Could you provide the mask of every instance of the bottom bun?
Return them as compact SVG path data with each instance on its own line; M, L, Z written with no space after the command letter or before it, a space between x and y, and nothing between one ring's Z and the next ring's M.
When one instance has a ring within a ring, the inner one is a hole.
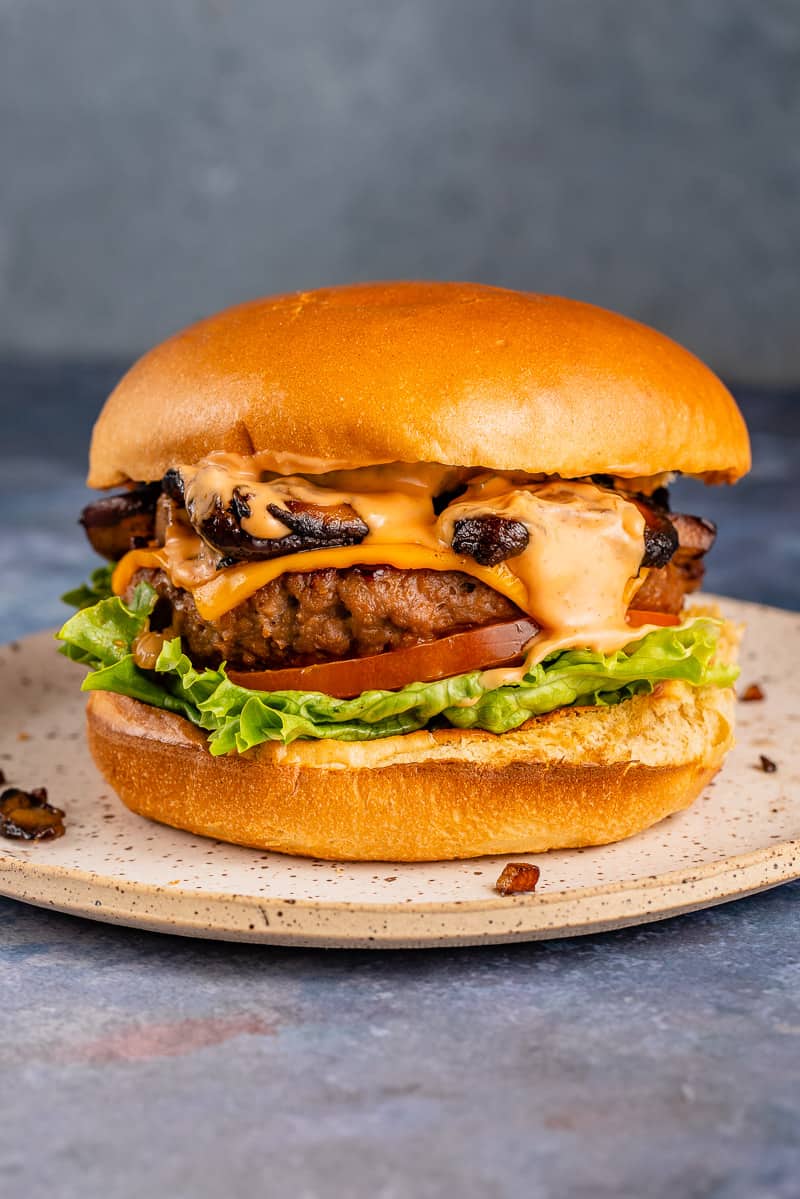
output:
M613 707L563 708L500 736L478 730L436 729L369 742L299 741L287 746L270 742L242 756L211 757L204 733L182 718L116 694L92 692L87 709L89 746L99 770L128 807L145 817L220 840L297 855L344 860L418 861L533 852L610 843L630 836L690 804L716 772L733 741L734 691L669 682Z

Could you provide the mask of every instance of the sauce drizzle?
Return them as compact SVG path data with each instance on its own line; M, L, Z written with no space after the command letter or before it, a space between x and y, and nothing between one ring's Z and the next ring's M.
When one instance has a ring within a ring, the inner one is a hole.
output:
M161 564L176 585L193 592L200 615L213 621L283 572L380 564L409 569L461 570L481 579L510 598L542 628L528 647L525 666L488 671L484 681L493 687L516 681L531 667L556 650L581 647L609 654L649 634L655 625L630 626L625 616L648 571L642 567L645 521L638 507L625 494L589 481L498 473L433 464L393 464L330 472L308 479L299 475L279 476L262 469L258 458L216 452L194 466L181 466L188 511L196 524L220 500L227 506L237 489L248 496L249 516L242 518L242 527L255 538L284 538L288 528L268 509L293 500L323 506L348 504L370 530L359 545L303 551L280 559L220 566L220 556L203 541L182 512L173 513L162 549L133 551L121 561L114 578L114 590L120 595L136 568ZM527 547L495 566L483 566L451 549L456 521L494 515L524 525L529 537ZM434 500L455 488L463 491L438 514Z

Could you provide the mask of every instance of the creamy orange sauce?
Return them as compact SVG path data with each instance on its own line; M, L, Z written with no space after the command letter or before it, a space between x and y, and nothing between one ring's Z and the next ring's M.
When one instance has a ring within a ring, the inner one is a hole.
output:
M186 520L179 517L168 524L166 532L164 549L170 577L175 585L192 592L219 574L218 565L220 554L205 543Z
M288 527L267 510L271 504L283 508L289 499L324 506L349 504L370 529L360 545L300 552L267 561L240 563L218 570L219 552L208 547L181 515L168 524L164 548L131 551L117 566L113 589L121 595L135 571L144 566L162 566L176 585L192 592L201 617L213 621L283 573L360 565L389 565L404 569L458 570L474 576L503 594L536 619L543 631L530 643L525 667L486 672L491 685L514 681L528 668L556 649L581 647L610 653L644 636L653 626L630 629L625 614L647 571L640 571L645 522L637 507L619 494L588 482L473 471L434 464L392 464L352 470L327 471L309 479L300 475L278 476L262 469L258 457L218 453L193 466L181 466L189 512L199 521L210 513L218 496L227 507L235 488L246 496L251 515L242 520L243 529L259 539L286 537ZM484 567L451 549L455 521L493 514L524 523L530 539L525 550L494 567ZM436 517L433 497L465 481L468 489Z
M408 542L409 529L432 548L434 544L432 502L435 495L461 478L465 472L435 464L396 464L327 473L312 480L297 475L279 476L260 470L258 456L251 458L217 452L196 466L182 466L187 508L195 520L201 521L212 512L217 496L227 508L235 489L245 496L252 515L241 520L243 529L257 539L277 539L286 535L289 528L269 511L271 506L283 507L291 500L323 506L349 504L370 529L368 539L382 543Z
M526 610L535 616L544 631L533 642L526 666L535 663L557 648L584 646L607 652L619 647L620 632L628 642L634 639L626 622L626 612L645 575L638 573L642 556L645 521L637 507L621 495L590 483L557 480L516 487L514 482L488 473L471 482L465 494L446 508L439 519L440 537L450 543L456 521L492 514L524 524L530 538L525 550L504 563L520 578L527 596Z

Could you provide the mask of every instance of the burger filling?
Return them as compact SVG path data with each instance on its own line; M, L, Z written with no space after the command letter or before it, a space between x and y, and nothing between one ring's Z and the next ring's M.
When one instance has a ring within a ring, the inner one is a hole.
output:
M522 614L509 599L460 571L400 570L390 567L351 567L340 571L329 567L322 570L282 574L215 621L202 618L190 592L174 586L164 570L143 569L135 572L127 586L124 598L129 601L142 580L153 587L164 607L156 610L155 627L164 620L172 634L181 636L194 663L217 666L223 661L240 670L295 666L382 654L436 640L457 632L511 619Z
M255 458L215 453L198 464L174 467L159 484L139 484L88 505L81 518L91 544L116 566L70 598L83 608L62 630L65 652L93 667L85 686L119 690L186 714L212 733L212 750L246 749L260 740L301 736L382 737L439 721L500 732L564 704L617 702L668 677L728 686L735 672L717 661L718 623L708 618L681 618L685 596L698 588L716 529L702 518L672 513L663 478L628 480L604 476L572 480L439 466L396 464L304 477L274 475Z

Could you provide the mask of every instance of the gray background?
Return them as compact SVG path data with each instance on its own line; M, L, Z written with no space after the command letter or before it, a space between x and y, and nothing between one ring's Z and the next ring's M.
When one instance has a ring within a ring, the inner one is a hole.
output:
M460 277L573 295L637 315L695 348L731 381L794 385L800 378L800 4L792 0L389 0L0 0L0 356L110 357L124 361L195 317L251 295L373 277Z

